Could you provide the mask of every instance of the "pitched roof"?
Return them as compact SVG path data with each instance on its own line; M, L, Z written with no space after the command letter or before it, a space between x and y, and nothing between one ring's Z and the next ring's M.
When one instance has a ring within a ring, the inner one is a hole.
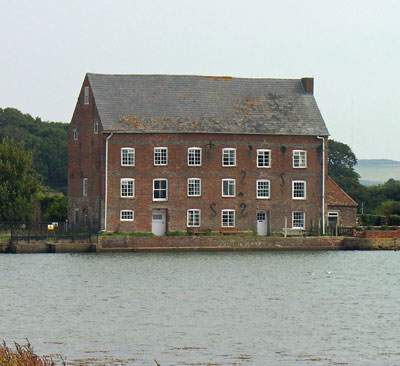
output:
M357 202L356 202L337 184L332 178L328 177L327 188L327 205L330 206L344 206L353 207L358 206Z
M327 135L329 134L313 95L305 93L300 79L256 79L221 77L154 75L109 75L88 73L88 77L103 126L105 131L138 132L183 132L262 134L301 135Z

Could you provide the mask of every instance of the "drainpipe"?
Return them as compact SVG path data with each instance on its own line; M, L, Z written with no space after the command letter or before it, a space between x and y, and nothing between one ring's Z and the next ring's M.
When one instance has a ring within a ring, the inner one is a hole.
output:
M317 140L318 139L322 140L322 151L323 155L322 168L322 230L323 236L325 233L325 138L320 136L317 136Z
M103 232L105 232L107 228L107 212L108 192L108 145L109 139L113 136L113 132L111 132L111 133L106 139L105 158L105 186L104 213L104 229L100 231Z

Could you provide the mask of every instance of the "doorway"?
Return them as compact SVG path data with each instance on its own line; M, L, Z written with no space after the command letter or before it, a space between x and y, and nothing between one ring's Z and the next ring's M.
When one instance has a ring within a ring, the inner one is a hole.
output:
M166 209L154 209L152 212L152 233L157 236L161 236L165 234L166 230Z
M259 235L266 236L268 233L267 211L257 211L257 234Z
M338 226L339 220L339 212L335 211L328 211L328 227L335 228Z

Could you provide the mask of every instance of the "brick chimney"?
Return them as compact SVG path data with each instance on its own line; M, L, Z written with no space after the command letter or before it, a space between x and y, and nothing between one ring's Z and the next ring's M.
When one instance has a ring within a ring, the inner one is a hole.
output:
M303 88L306 94L313 94L314 84L314 79L312 78L306 77L308 78L302 78L301 80Z

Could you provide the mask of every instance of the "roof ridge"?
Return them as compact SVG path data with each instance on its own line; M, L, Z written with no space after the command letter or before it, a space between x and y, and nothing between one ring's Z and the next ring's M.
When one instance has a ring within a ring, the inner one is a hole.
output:
M244 80L262 80L293 81L299 81L303 78L274 78L252 77L241 77L225 75L209 75L187 74L116 74L96 73L88 72L85 74L89 76L93 76L128 77L152 77L156 76L165 77L190 78L190 77L197 78L213 79L217 80L232 79L237 80L235 79Z

